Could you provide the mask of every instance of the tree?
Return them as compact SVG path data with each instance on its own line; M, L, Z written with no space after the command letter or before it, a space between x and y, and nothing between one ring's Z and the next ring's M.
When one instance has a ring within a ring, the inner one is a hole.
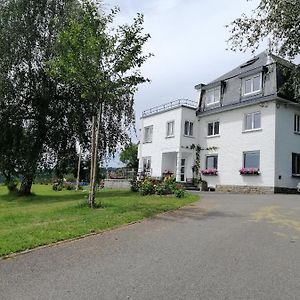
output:
M142 33L143 16L138 14L131 25L122 25L113 30L112 24L118 9L114 9L110 14L106 15L98 9L92 1L84 0L81 6L81 13L75 18L69 19L68 24L59 37L57 45L59 56L53 59L50 67L52 75L62 80L68 85L76 86L79 90L86 109L85 122L89 127L89 131L92 132L90 140L91 154L90 153L91 163L89 203L90 207L95 207L95 192L98 163L107 155L111 155L115 152L118 145L123 144L128 140L128 132L134 121L134 112L133 108L134 96L138 85L147 81L140 73L139 69L151 54L143 55L142 50L143 46L150 36Z
M58 161L58 157L65 153L69 145L73 144L79 131L84 132L85 123L81 121L77 113L85 109L78 100L80 96L75 87L63 85L56 79L52 78L47 72L48 61L55 57L54 44L58 35L65 23L66 18L77 7L76 0L1 0L0 5L0 126L1 130L0 141L0 169L9 183L15 175L22 178L20 193L24 195L30 194L32 184L38 167L45 164L54 164Z
M123 150L120 154L120 159L128 168L132 168L136 170L138 169L139 160L138 159L138 145L136 144L131 143L127 145L126 145Z
M269 48L281 56L293 59L300 54L300 1L296 0L260 0L258 7L253 12L253 16L249 17L244 14L240 17L236 19L229 25L231 36L229 40L230 48L232 50L245 51L250 48L254 52L258 47L262 40L269 39ZM293 90L295 98L300 102L300 70L299 65L292 68L289 84L290 88Z

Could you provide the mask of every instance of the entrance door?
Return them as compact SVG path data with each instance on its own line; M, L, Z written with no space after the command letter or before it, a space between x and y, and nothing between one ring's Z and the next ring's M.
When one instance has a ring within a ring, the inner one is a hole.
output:
M185 165L186 161L185 159L181 159L181 163L180 174L180 180L183 182L185 182Z

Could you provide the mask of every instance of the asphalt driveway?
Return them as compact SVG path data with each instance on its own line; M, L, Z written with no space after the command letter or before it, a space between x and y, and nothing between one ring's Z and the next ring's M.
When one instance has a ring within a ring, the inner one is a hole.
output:
M0 260L0 299L155 299L281 299L300 299L300 195L240 195L209 193L202 195L202 201L189 207L129 226L77 241L39 250L7 260Z

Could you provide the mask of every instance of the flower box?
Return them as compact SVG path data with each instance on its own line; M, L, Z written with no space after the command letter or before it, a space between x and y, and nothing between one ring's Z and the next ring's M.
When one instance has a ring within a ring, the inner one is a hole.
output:
M240 174L241 175L259 175L260 173L259 168L242 168L239 170Z
M210 169L205 169L201 171L201 174L204 175L218 175L218 170L213 168L208 168Z

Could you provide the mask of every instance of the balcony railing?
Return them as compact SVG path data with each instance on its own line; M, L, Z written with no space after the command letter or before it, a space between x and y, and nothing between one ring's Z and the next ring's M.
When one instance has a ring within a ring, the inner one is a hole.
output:
M179 100L172 101L166 104L154 107L144 111L143 110L142 117L144 117L161 112L178 107L183 106L181 105L197 109L197 103L193 101L186 99L177 99Z

